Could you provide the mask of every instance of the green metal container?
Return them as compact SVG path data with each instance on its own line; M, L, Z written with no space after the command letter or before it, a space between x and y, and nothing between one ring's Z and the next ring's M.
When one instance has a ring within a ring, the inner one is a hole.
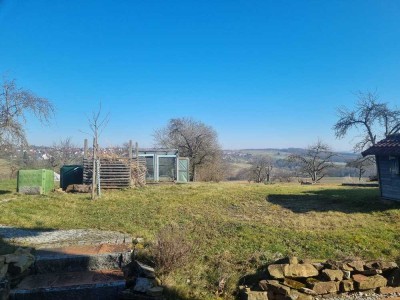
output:
M39 170L19 170L18 173L17 184L17 188L18 192L22 193L31 194L48 194L49 192L54 190L54 172L51 170L41 169Z
M73 184L82 184L83 182L83 166L79 165L64 165L60 170L60 186L62 190L66 190L67 186Z

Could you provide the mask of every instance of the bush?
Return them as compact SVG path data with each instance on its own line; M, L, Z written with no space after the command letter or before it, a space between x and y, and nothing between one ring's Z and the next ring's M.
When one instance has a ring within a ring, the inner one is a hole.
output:
M185 236L185 232L177 225L167 225L159 231L156 236L154 244L151 247L151 255L153 259L157 271L160 275L164 275L184 265L188 258L192 248Z

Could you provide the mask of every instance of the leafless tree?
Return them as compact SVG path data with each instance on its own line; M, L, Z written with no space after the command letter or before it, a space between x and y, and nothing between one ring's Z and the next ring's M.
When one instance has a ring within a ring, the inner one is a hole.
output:
M66 165L77 163L82 156L77 146L72 143L71 137L66 137L68 138L63 139L58 143L54 143L52 148L49 154L50 156L49 161L50 165L53 169L61 166Z
M11 80L4 77L1 84L0 97L0 145L4 146L11 145L23 145L27 143L24 128L28 114L33 114L42 124L47 124L54 114L54 107L48 99L36 96L34 93L26 89L21 88L16 85L15 79Z
M319 181L326 176L326 172L331 168L335 167L334 162L333 164L332 159L335 155L331 150L329 146L321 141L319 139L316 143L308 147L306 153L302 155L300 154L293 154L288 157L289 161L298 165L301 173L306 175L315 183Z
M380 139L399 132L400 130L400 111L396 108L390 108L387 103L380 102L377 94L370 92L357 92L358 102L353 110L343 107L338 109L338 113L339 119L333 127L337 138L342 138L347 135L351 129L356 129L360 134L361 139L354 147L354 151L361 151L367 147L376 144Z
M360 182L362 177L368 169L369 168L375 165L375 158L370 156L364 157L361 156L357 158L348 162L347 162L346 166L349 167L357 169L357 171L359 180Z
M189 118L178 118L170 120L166 127L159 129L154 132L154 137L157 147L175 148L179 150L179 155L183 157L190 157L190 162L191 180L196 181L196 174L197 168L207 163L214 161L220 154L221 149L218 141L217 134L213 128L199 121Z
M231 170L230 165L223 160L222 155L217 154L213 159L199 166L196 172L197 180L199 181L214 182L218 182L222 181L226 179Z
M92 161L93 159L92 184L91 196L93 200L94 199L100 196L100 186L98 181L97 183L97 178L100 176L99 173L100 172L99 167L98 155L99 149L99 137L107 125L109 121L109 112L103 117L102 110L102 106L100 102L98 110L92 112L91 116L87 117L88 121L89 127L92 133L93 139L93 154Z
M270 156L258 156L254 158L252 162L252 166L249 173L250 177L249 180L257 183L266 182L270 182L272 170L273 170L273 162Z

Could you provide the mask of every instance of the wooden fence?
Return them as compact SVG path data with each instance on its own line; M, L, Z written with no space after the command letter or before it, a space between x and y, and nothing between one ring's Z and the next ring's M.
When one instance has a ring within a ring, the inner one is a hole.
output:
M134 184L145 184L146 162L144 158L140 157L136 158L114 158L110 159L100 158L100 186L105 189L122 188L126 188L130 187ZM83 161L83 183L87 185L92 184L93 164L93 160L85 158Z

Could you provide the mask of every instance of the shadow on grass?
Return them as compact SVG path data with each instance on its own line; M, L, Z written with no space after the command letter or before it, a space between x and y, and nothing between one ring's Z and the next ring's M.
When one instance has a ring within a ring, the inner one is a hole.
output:
M393 209L400 209L400 202L384 203L379 198L379 190L376 188L350 188L346 189L341 189L311 190L306 190L298 194L290 194L286 195L278 194L267 195L266 200L273 204L279 205L296 213L304 213L313 211L318 212L336 211L346 213L366 213L378 211L383 211Z
M37 228L28 228L30 229L8 226L4 226L0 227L0 238L7 239L11 239L22 238L27 237L25 238L38 236L42 233L55 231L53 230L55 229L39 227Z
M9 194L13 193L12 192L8 190L0 190L0 195Z

